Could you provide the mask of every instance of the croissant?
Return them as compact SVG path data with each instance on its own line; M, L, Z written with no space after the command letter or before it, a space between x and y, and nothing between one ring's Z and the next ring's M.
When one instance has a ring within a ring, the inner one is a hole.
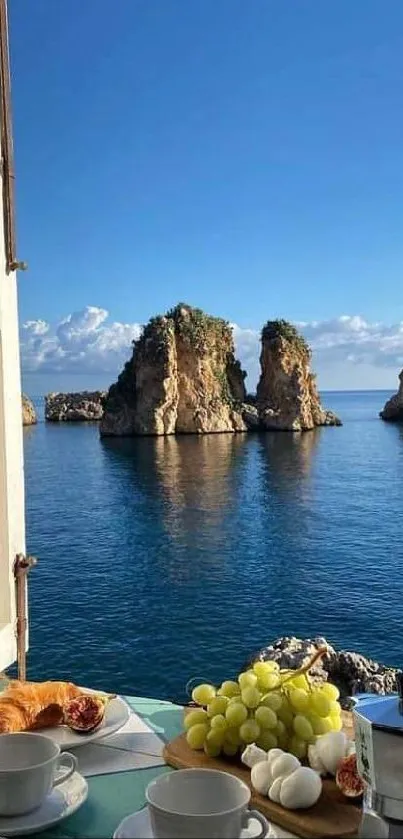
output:
M53 681L49 681L40 683L11 680L6 689L0 696L0 733L9 733L55 726L63 723L63 706L70 700L82 694L82 690L72 683Z

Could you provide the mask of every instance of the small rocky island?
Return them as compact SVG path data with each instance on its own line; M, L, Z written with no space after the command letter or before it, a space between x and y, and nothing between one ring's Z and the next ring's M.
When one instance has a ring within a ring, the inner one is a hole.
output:
M391 422L403 422L403 369L399 375L399 388L397 393L388 400L380 414L381 419Z
M103 415L106 392L102 391L97 391L91 392L86 391L77 393L50 393L45 396L45 419L49 422L67 422L100 421Z
M116 382L110 389L105 402L105 410L100 429L103 436L194 434L264 430L305 431L323 425L342 425L336 416L322 408L310 368L311 353L307 344L292 325L282 320L268 322L262 331L261 372L256 399L248 398L245 385L246 374L236 358L232 331L228 322L185 304L179 304L165 315L152 318L137 341L133 343L133 353Z
M22 420L23 426L33 425L37 423L37 418L35 409L33 404L29 397L22 393Z

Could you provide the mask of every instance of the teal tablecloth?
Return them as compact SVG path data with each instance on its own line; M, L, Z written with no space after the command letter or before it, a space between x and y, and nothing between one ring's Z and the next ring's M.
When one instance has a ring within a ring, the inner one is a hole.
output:
M110 839L121 820L130 814L143 808L145 804L145 790L149 782L159 775L172 770L165 766L156 767L96 776L88 778L89 792L88 798L84 805L72 816L60 823L60 826L52 828L40 834L40 839ZM182 727L183 708L160 700L132 697L124 697L128 703L145 722L165 743L181 733Z

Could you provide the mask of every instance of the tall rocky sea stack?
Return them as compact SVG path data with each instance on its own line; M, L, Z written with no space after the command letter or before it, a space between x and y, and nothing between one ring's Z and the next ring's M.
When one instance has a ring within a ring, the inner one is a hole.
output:
M262 331L262 343L260 359L261 373L257 389L257 403L260 426L267 430L306 431L319 426L341 425L340 420L331 412L322 407L316 387L315 376L310 370L311 352L306 341L293 325L283 320L268 321Z
M193 434L258 430L306 431L322 425L342 425L333 413L322 408L317 391L314 376L310 370L311 352L304 339L293 326L285 321L269 321L262 331L261 372L256 398L246 398L245 375L235 357L232 330L227 322L184 304L179 304L165 315L152 318L137 341L133 345L133 353L116 382L110 389L105 402L101 431L102 436Z
M231 432L248 430L242 407L246 397L244 381L245 375L235 358L232 331L227 322L184 304L179 304L165 315L152 318L137 341L133 345L133 354L116 382L110 389L106 400L104 416L101 423L102 436L146 435L161 435L165 434Z
M399 375L399 383L400 381L398 392L387 401L383 409L380 413L380 416L383 420L393 422L403 422L403 369Z
M34 406L31 400L24 394L22 394L22 422L24 426L36 424L37 422L37 418Z

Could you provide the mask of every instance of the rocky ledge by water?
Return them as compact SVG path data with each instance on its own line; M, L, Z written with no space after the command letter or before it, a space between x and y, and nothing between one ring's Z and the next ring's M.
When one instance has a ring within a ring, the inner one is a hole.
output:
M35 424L37 423L37 418L34 406L31 400L24 394L22 394L22 422L24 426Z
M332 682L339 688L340 692L342 705L348 708L350 704L347 698L362 692L366 692L384 695L397 690L396 677L398 670L378 663L358 653L341 650L337 651L322 637L302 640L294 637L282 637L252 656L251 661L260 660L273 660L278 662L281 668L295 669L306 663L319 647L326 645L329 652L322 658L321 663L312 669L312 675Z
M399 383L400 381L398 392L387 401L383 409L380 413L380 416L383 420L393 422L403 422L403 369L399 375Z
M91 392L85 391L77 393L50 393L45 396L45 420L51 422L56 422L97 421L101 420L104 410L104 401L107 393L103 391L97 391Z
M257 389L257 405L260 424L265 430L299 431L307 431L319 426L340 426L341 422L335 414L322 407L316 387L316 376L310 371L311 351L306 341L293 325L283 320L267 321L262 331L262 343L260 359L261 374Z
M101 423L101 434L105 436L144 435L256 431L263 430L305 431L321 425L341 425L335 415L323 409L320 403L313 375L310 370L310 349L295 328L284 321L269 321L262 332L261 373L256 399L247 398L245 383L246 374L235 356L233 336L229 323L184 304L179 304L165 315L152 318L137 341L133 345L133 353L116 382L110 389L106 400L104 417Z

